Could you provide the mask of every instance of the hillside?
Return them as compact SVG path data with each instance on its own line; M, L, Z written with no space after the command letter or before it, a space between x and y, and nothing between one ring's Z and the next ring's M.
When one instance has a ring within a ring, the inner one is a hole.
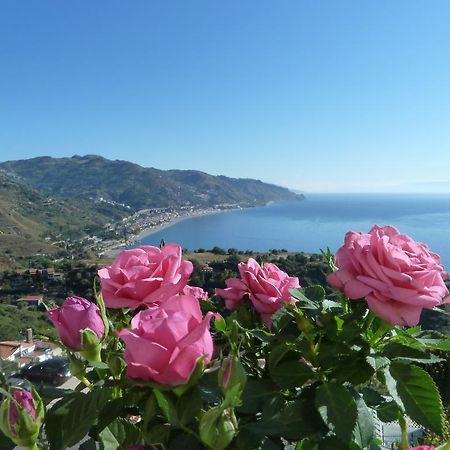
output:
M202 172L190 170L173 170L165 171L152 168L146 168L126 161L110 160L93 155L62 158L40 157L26 160L8 161L0 164L0 169L35 188L46 193L62 197L101 198L106 200L125 204L136 210L147 208L190 206L210 206L221 204L261 205L271 201L298 199L303 198L284 188L250 179L236 179L223 176L213 176Z
M48 196L22 183L11 179L0 172L0 264L6 262L10 255L17 256L25 256L40 253L50 253L56 251L57 247L51 242L72 238L77 238L85 234L96 230L108 222L120 219L129 214L125 209L116 207L105 203L97 203L75 199L62 199Z

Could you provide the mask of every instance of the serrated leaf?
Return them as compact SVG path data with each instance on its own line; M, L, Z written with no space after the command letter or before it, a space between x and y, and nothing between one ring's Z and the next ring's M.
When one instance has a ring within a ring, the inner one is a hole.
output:
M101 409L112 396L112 389L102 388L85 393L77 393L72 396L64 398L56 403L47 413L46 428L46 432L50 442L67 447L71 447L81 441L88 433L93 424L97 421L98 415Z
M372 414L368 408L366 404L362 398L356 398L357 412L357 420L356 425L354 431L354 438L357 444L362 448L366 448L372 441L374 437L374 426Z
M345 443L350 442L353 430L356 424L357 416L357 408L356 403L349 391L345 387L330 383L320 385L316 392L315 403L317 410L325 423L331 431L333 431L340 440Z
M157 389L154 389L155 398L158 404L164 415L170 424L174 426L179 426L180 422L175 407L170 399L162 392Z
M100 441L102 445L102 449L105 450L116 450L120 448L120 443L116 438L112 432L108 427L105 427L99 434Z
M285 361L277 365L271 372L271 376L275 383L283 389L292 389L297 387L300 388L308 381L316 378L316 374L308 365L301 361L297 360L292 360L288 361Z
M367 355L366 359L369 364L373 367L375 371L377 371L386 367L389 365L390 361L389 359L381 355L376 354L372 354L368 356Z
M262 379L249 379L246 384L242 396L242 404L237 411L244 414L253 414L261 412L268 401L275 396L280 396L280 391L277 385L270 380Z
M321 285L312 285L314 286L309 286L304 289L305 296L309 299L316 303L322 302L324 300L326 293L324 289Z
M391 401L387 402L383 402L376 407L377 416L380 420L385 423L389 423L397 420L401 411L399 407L395 401Z
M440 435L442 434L443 411L440 396L436 386L428 373L417 366L398 363L392 363L388 371L393 379L388 380L386 376L387 385L389 392L409 417L419 424L430 430Z
M332 301L333 300L324 299L322 303L322 306L323 310L328 311L330 311L334 309L342 309L342 305L338 302Z
M305 296L301 290L302 289L290 289L289 291L293 298L297 300L296 306L301 309L312 309L314 310L319 309L319 305L314 302Z

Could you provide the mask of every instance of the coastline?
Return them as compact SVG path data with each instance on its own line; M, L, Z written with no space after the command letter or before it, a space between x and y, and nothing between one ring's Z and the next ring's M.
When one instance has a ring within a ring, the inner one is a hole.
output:
M209 211L195 212L178 217L171 220L165 223L151 227L146 228L141 231L135 235L131 239L135 242L140 240L145 237L149 236L174 225L185 220L205 216L212 215L220 213L239 210L244 208L235 208L233 209L225 209L221 210Z
M210 210L206 210L194 211L174 218L166 222L153 226L145 228L130 237L126 242L114 245L104 249L103 256L109 258L113 258L120 252L126 248L135 244L142 239L172 226L185 220L227 212L235 211L239 211L243 209L248 209L248 207L242 207L236 208L229 208Z

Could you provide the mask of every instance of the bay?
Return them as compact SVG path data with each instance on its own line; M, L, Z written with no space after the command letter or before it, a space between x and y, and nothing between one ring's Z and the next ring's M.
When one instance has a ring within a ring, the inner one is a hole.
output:
M209 249L215 246L244 250L267 251L271 249L286 249L290 251L319 252L328 246L332 251L336 251L342 243L346 231L368 231L374 224L383 225L393 225L416 240L427 243L431 250L439 253L448 270L450 266L450 194L308 194L305 201L287 202L279 202L263 207L244 209L186 219L141 239L140 244L158 245L162 238L167 242L177 242L183 247L191 250L201 248Z

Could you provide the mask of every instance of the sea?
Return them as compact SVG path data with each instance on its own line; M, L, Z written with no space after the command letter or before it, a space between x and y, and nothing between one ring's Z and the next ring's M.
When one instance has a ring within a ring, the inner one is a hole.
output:
M234 248L242 250L268 251L272 249L286 249L290 251L317 253L328 247L334 252L342 245L344 236L347 231L361 231L366 232L375 224L382 225L393 225L416 240L427 244L431 250L441 255L442 260L447 269L450 270L450 194L306 194L306 199L302 201L276 202L266 206L217 213L183 220L157 232L141 238L140 244L158 245L163 238L167 242L176 242L184 248L191 250L202 248L207 249L217 246L225 249Z

